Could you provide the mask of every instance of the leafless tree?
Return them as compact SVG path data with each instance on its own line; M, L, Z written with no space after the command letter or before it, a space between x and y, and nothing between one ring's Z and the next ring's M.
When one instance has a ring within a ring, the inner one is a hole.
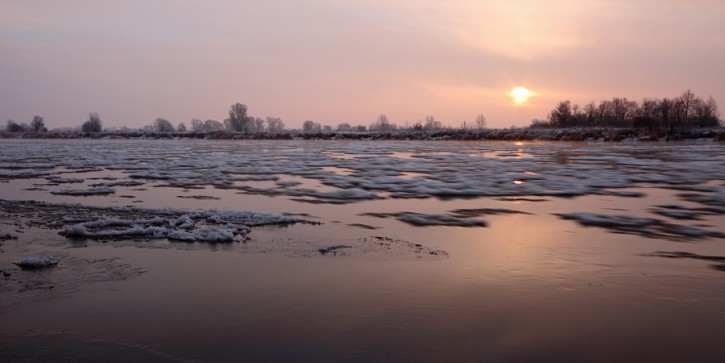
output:
M442 128L442 124L441 122L437 120L431 115L432 116L427 116L425 119L425 123L424 128L428 130L437 130Z
M696 126L704 127L708 127L719 126L720 123L719 118L720 114L715 100L711 95L706 102L698 98L697 101L693 107L694 111L694 117Z
M154 122L153 126L153 130L157 132L173 132L174 128L171 122L163 118L157 118Z
M612 111L614 119L621 122L629 119L633 118L636 112L638 106L635 101L631 101L626 98L618 98L616 97L612 99Z
M266 117L266 122L267 126L266 128L267 134L271 136L275 136L283 132L285 127L285 125L282 119L281 118L273 117Z
M369 126L369 130L374 131L391 131L397 129L396 125L391 123L386 115L382 114L380 114L374 123Z
M204 120L203 128L203 132L216 132L224 130L224 126L221 122L214 120L209 119L205 121Z
M203 132L204 130L204 122L199 119L192 119L190 123L191 131L194 132Z
M554 126L561 127L568 127L570 120L572 116L571 106L571 102L568 100L562 101L549 113L548 118L549 122Z
M320 132L321 130L321 125L311 120L306 120L303 124L303 132L308 133Z
M89 113L89 119L83 123L81 128L83 132L102 132L103 128L102 126L102 122L98 113L97 112Z
M180 122L177 126L176 131L179 132L186 132L188 131L186 125L182 122Z
M265 121L263 118L259 117L249 117L248 128L248 132L256 134L263 133L265 130Z
M475 127L480 130L485 129L487 125L487 121L485 116L482 114L480 114L476 116L475 121Z
M44 120L43 117L37 115L33 117L33 118L30 125L30 129L34 132L43 132L47 131L47 129L44 124Z
M230 131L241 132L249 132L248 128L250 120L247 114L247 106L240 103L236 103L231 106L229 112L229 118L225 121Z
M352 131L352 126L348 123L341 123L336 126L337 131L346 132Z

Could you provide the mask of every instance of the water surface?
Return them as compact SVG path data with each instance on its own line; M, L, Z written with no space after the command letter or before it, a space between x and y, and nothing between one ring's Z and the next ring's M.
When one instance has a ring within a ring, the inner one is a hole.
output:
M247 242L215 243L177 243L166 239L72 240L57 234L60 229L33 222L33 215L18 216L5 206L0 232L17 235L18 239L2 241L0 266L12 275L0 282L3 348L16 355L54 354L60 345L77 347L80 352L106 351L118 357L192 361L455 361L488 362L609 361L718 362L725 359L720 337L725 333L724 239L725 213L725 147L715 143L515 143L143 140L3 140L0 144L0 199L8 200L189 211L228 209L291 215L321 223L252 228ZM42 271L23 271L11 264L26 255L53 254L62 259L58 267ZM101 195L77 195L101 188L113 190ZM40 347L34 354L23 350L25 344ZM392 246L375 247L370 242L391 241ZM319 253L332 246L346 246L333 253ZM97 213L111 218L113 208Z

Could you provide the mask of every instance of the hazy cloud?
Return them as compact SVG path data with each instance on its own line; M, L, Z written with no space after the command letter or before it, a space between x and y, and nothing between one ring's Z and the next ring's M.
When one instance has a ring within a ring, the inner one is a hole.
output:
M143 126L162 115L176 123L194 118L223 119L230 103L245 102L254 116L279 115L290 127L299 127L305 118L324 123L371 123L379 113L386 113L393 122L415 121L431 114L455 126L484 112L491 126L525 125L534 117L543 117L556 101L565 97L581 103L617 95L635 98L674 95L689 87L700 95L724 99L725 87L719 65L725 61L725 5L717 1L475 1L471 0L449 1L316 0L303 2L286 0L213 2L157 0L145 1L7 1L0 3L0 115L24 123L36 114L43 114L49 127L78 125L90 110L99 112L107 125ZM507 94L514 85L525 85L537 93L526 107L511 107Z

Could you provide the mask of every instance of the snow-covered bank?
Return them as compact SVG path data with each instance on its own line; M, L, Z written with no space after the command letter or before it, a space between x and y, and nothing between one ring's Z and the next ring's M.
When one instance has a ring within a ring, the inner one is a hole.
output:
M124 139L174 139L178 138L199 139L221 139L225 140L242 139L265 139L269 140L302 139L372 140L473 140L556 141L578 141L595 140L616 142L629 140L648 141L667 141L705 139L725 141L725 128L679 129L671 133L661 129L631 128L522 128L469 130L453 129L427 130L360 131L330 131L304 132L294 130L272 135L261 133L243 133L223 131L211 132L122 132L109 131L98 133L62 133L56 132L34 133L16 133L0 132L0 138L29 138L58 139L97 138Z

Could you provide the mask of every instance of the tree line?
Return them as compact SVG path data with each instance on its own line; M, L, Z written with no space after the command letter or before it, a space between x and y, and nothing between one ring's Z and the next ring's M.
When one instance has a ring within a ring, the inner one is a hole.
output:
M278 117L256 117L248 115L248 109L246 105L241 103L236 103L230 106L228 113L229 117L222 122L210 119L203 121L199 119L192 119L188 127L183 121L175 125L170 121L160 116L151 123L136 131L122 126L121 131L157 132L159 133L186 132L203 133L226 132L274 136L279 135L287 131L284 121ZM412 124L408 122L400 126L390 121L386 115L382 114L374 122L367 126L363 125L353 126L346 122L340 123L335 127L329 125L325 125L309 120L303 122L301 132L310 134L315 133L336 131L341 132L355 132L378 131L387 132L399 130L432 131L446 129L442 121L436 119L432 116L428 116ZM6 132L44 132L48 131L41 116L35 116L30 125L24 124L18 124L11 120L7 120ZM84 133L98 133L109 130L104 129L102 120L97 112L92 112L77 130ZM475 117L474 122L463 121L459 127L463 130L482 130L486 128L487 121L484 115L480 114Z
M617 97L597 103L591 102L582 107L567 100L559 102L548 115L546 120L533 120L530 127L537 128L601 127L627 127L655 129L666 129L672 132L676 128L716 127L721 125L720 114L715 100L711 96L706 100L696 96L691 90L687 90L677 97L671 98L645 98L641 103L625 98Z

